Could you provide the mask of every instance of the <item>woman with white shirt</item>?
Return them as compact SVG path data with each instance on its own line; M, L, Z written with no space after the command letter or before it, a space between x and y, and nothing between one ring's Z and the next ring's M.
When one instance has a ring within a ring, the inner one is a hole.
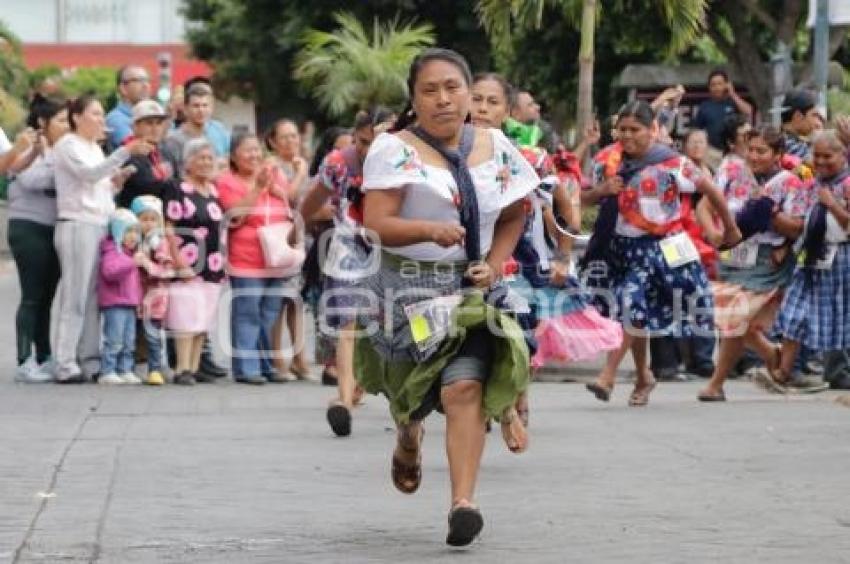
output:
M8 202L8 242L15 262L21 289L21 299L16 316L17 361L16 381L30 383L48 382L53 380L52 368L48 362L51 356L50 337L50 311L59 278L59 263L53 242L56 217L56 195L53 162L53 146L69 130L67 103L62 99L49 99L36 95L32 103L27 124L41 133L25 158L33 161L14 177L9 187Z
M364 165L364 224L382 243L380 270L363 282L372 316L360 311L367 335L357 341L355 356L356 377L367 392L386 394L398 429L397 444L391 461L394 487L409 495L418 489L422 476L421 449L424 416L437 407L446 415L446 440L451 489L448 544L459 547L471 543L483 527L483 519L473 499L485 437L485 420L491 416L501 421L504 438L513 452L523 452L528 440L514 407L517 397L528 388L529 354L516 320L490 303L504 290L499 281L504 262L509 258L524 228L524 199L539 182L537 174L501 132L465 124L470 113L472 76L464 59L454 51L430 48L414 59L408 80L411 102L391 133L380 134L374 141Z
M100 329L95 288L99 244L106 234L109 216L114 209L114 193L133 170L121 168L131 155L147 155L154 147L146 141L136 140L118 149L107 158L98 143L105 137L104 109L94 96L85 95L69 103L69 120L71 131L56 144L54 153L58 216L54 242L59 256L61 271L55 357L55 378L57 383L81 383L96 376L99 370Z

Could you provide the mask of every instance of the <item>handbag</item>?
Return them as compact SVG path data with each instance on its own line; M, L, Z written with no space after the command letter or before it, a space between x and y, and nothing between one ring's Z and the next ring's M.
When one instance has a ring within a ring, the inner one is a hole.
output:
M270 196L267 196L265 209L266 217L266 224L256 228L263 254L266 267L282 270L281 276L286 277L295 275L299 272L306 256L302 239L293 247L289 242L289 238L295 226L292 221L284 221L271 223L271 207L269 202Z

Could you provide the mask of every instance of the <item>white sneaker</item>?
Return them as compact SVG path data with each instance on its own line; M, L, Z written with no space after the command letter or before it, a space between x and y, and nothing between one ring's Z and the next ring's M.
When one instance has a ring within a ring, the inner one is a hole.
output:
M39 365L39 370L47 374L54 375L56 368L56 362L52 358L48 358L46 361Z
M133 373L129 372L123 373L118 376L123 380L123 384L132 385L137 385L142 384L142 380Z
M98 379L98 384L103 385L124 385L125 381L122 377L114 373L103 375Z
M17 367L15 377L15 382L26 383L47 383L53 381L53 377L52 372L43 372L37 364L33 357L30 357L21 365Z

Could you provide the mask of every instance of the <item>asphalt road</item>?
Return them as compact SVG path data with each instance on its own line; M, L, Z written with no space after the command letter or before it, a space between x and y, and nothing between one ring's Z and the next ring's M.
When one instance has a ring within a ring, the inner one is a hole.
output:
M710 562L850 562L850 410L836 402L836 394L786 398L767 395L746 382L731 382L726 405L701 405L694 401L699 383L660 385L647 409L626 408L628 385L619 387L611 404L600 404L575 383L535 383L532 390L531 449L522 456L509 453L496 432L489 437L477 496L486 520L482 539L466 551L451 551L444 546L448 502L448 480L440 416L427 420L422 489L412 497L395 492L389 480L390 453L394 439L384 399L372 397L355 414L353 437L334 439L323 418L330 390L308 382L252 388L223 383L190 389L28 386L13 383L16 282L8 268L0 276L0 339L5 376L0 379L0 562L310 562Z

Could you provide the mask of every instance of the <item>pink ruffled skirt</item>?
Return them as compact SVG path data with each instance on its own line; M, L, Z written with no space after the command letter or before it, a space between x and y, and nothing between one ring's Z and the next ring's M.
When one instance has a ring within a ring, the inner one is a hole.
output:
M168 330L181 333L205 333L211 329L218 310L218 303L221 290L221 283L206 282L200 279L195 280L172 282L169 286L168 308L165 325Z
M532 361L532 366L537 369L550 361L563 362L574 362L593 359L601 353L618 348L622 342L622 328L619 322L604 317L592 306L562 316L541 319L535 333L539 345Z

